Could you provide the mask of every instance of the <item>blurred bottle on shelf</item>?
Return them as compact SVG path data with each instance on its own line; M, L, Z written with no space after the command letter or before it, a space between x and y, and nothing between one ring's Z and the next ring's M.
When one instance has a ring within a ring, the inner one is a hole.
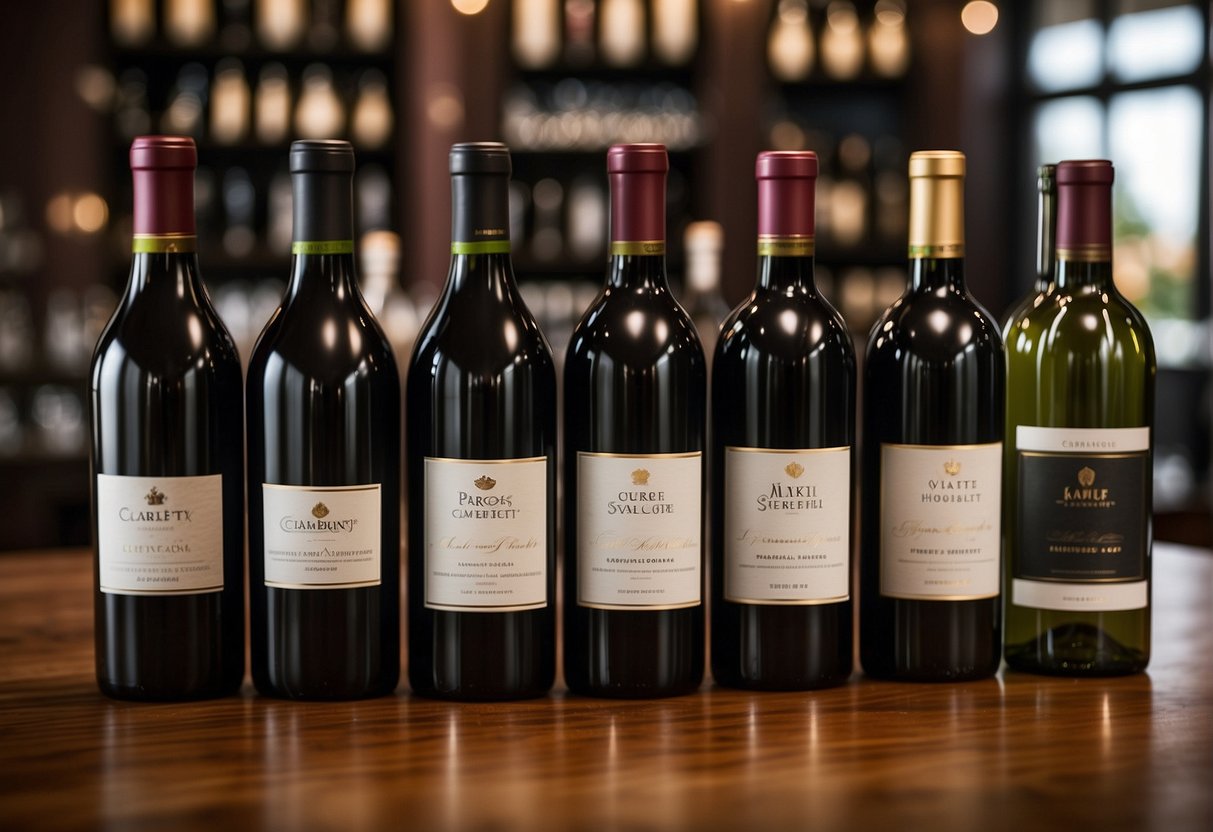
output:
M569 189L568 232L568 248L574 258L581 261L589 261L604 254L607 222L607 199L599 177L584 175L575 179Z
M599 47L604 60L609 66L630 67L641 63L645 55L646 25L645 7L641 0L601 0L599 8Z
M271 252L276 255L286 255L290 249L292 230L292 190L289 172L281 168L270 181L267 202L267 242Z
M344 106L334 87L331 70L323 64L313 64L304 69L303 86L295 114L295 130L301 138L319 139L330 138L342 135L345 122Z
M420 324L416 311L411 300L401 287L399 276L401 253L400 236L391 231L377 230L363 235L357 248L360 254L360 273L364 298L386 334L399 361L408 362Z
M226 227L223 236L223 246L226 253L233 258L246 257L254 248L256 241L254 229L255 201L255 190L247 171L241 167L231 167L226 170L223 177L223 199Z
M117 97L115 107L115 125L120 137L129 139L151 131L151 121L147 98L147 78L143 71L132 68L123 72L119 78Z
M90 358L93 344L84 342L84 322L79 298L73 290L65 288L57 288L48 293L42 352L49 367L66 374L83 374Z
M155 0L110 0L110 31L115 43L120 46L131 47L143 45L152 39L155 31Z
M291 94L287 72L284 66L278 63L269 63L262 67L255 95L254 118L256 136L262 142L268 144L277 144L285 141L290 132L291 114Z
M220 207L218 197L218 189L215 172L210 166L203 166L196 169L194 198L195 202L196 228L200 240L213 241L219 224L217 215ZM124 240L129 239L129 233L120 238Z
M520 180L511 179L509 186L510 239L521 244L526 238L527 218L530 206L530 188Z
M852 267L840 273L836 293L840 306L840 311L853 332L867 333L880 313L876 303L877 292L873 272L865 267Z
M345 28L351 44L356 48L365 52L381 52L388 48L392 42L393 24L393 0L346 0Z
M222 20L220 27L219 41L224 49L234 52L245 51L250 45L252 40L251 17L251 0L221 0Z
M308 34L308 44L311 49L320 52L331 51L336 45L340 36L341 12L338 0L311 0L311 16Z
M565 27L564 44L565 60L571 65L583 65L591 63L596 55L595 40L597 9L596 0L564 0Z
M858 134L849 134L839 143L837 155L838 164L837 169L838 177L831 185L829 200L830 220L829 224L833 240L842 247L855 247L867 237L868 202L870 190L868 168L871 158L871 146L865 138Z
M370 231L390 228L392 224L391 217L392 193L391 180L386 170L378 164L370 164L359 169L355 177L355 194L357 202L357 221L359 229L363 231Z
M57 455L68 455L80 453L84 446L83 406L79 392L72 387L52 384L38 386L33 395L30 411L37 438L37 444L46 453Z
M10 390L5 385L0 385L0 456L13 456L21 452L24 442L24 432L19 405Z
M511 43L513 56L518 65L527 69L538 69L554 63L559 55L561 45L559 0L515 0L512 4L512 34Z
M271 50L285 51L297 45L302 38L307 28L307 0L256 0L254 21L257 36L262 45Z
M164 30L169 41L178 47L196 47L204 44L213 38L216 24L214 0L164 0Z
M393 111L388 93L387 82L382 72L375 70L367 70L360 76L358 93L351 120L351 133L355 146L366 149L379 149L386 144L391 135L393 120Z
M773 75L779 80L789 82L803 81L811 72L815 56L815 50L807 0L779 0L768 36L767 47L767 59Z
M0 375L8 373L19 373L29 367L33 361L34 328L30 305L24 293L18 290L0 289Z
M673 65L682 65L688 63L695 54L698 43L698 0L654 0L652 11L653 24L652 37L654 54L665 63Z
M723 227L716 221L699 221L688 224L684 234L685 270L685 284L683 296L683 306L697 329L709 367L714 354L721 324L732 311L721 293L721 259L724 241Z
M836 80L849 81L857 77L863 69L864 47L859 18L853 3L846 0L834 0L827 8L825 26L821 36L821 59L823 68L828 75Z
M182 67L169 94L168 104L161 119L161 129L167 133L190 136L197 136L201 134L208 94L209 81L206 68L201 63L191 62Z
M902 244L907 232L908 204L908 185L904 172L907 161L905 149L898 138L886 135L878 138L874 144L875 179L874 184L875 208L875 232L881 242L891 247Z
M545 178L536 183L532 192L532 203L534 207L534 228L531 244L532 253L536 260L542 262L550 262L559 258L565 248L561 231L561 220L564 202L564 189L555 178Z
M910 58L910 46L905 17L906 9L902 0L878 0L875 6L875 15L874 20L868 32L868 49L872 68L877 75L888 78L897 78L903 76L908 69Z
M216 143L226 145L238 143L249 135L251 94L243 66L237 59L225 58L217 64L210 99L210 136Z

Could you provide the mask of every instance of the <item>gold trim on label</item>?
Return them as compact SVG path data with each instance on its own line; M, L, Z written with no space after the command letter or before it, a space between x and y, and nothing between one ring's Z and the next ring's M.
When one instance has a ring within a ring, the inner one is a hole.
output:
M583 451L577 451L578 457L618 458L637 459L662 459L695 458L702 456L702 451L671 453L610 453Z
M578 606L595 609L621 611L637 611L641 612L683 609L687 609L702 606L702 599L691 602L687 602L679 604L655 605L629 605L594 603L584 601L579 598L577 602Z
M1062 451L1039 451L1021 450L1017 452L1022 456L1072 459L1076 457L1100 459L1123 459L1144 457L1150 453L1146 450L1109 453L1095 453L1083 451L1066 452Z
M815 255L815 237L811 235L759 235L757 243L757 253L759 257L766 256L807 257Z
M610 256L636 255L664 255L666 251L666 240L654 240L652 241L611 241L610 246Z
M914 449L939 450L959 450L978 449L996 447L1001 447L1004 443L1000 441L986 443L968 444L934 445L932 444L914 444L883 442L881 444L882 447Z
M424 608L442 611L482 613L499 613L527 611L546 608L550 605L546 602L531 604L496 606L484 606L437 604L427 602Z
M735 603L759 606L815 606L842 603L850 600L851 595L845 595L822 599L794 600L778 600L770 599L766 600L724 596L724 600Z
M341 492L372 491L381 489L381 484L377 483L346 486L300 486L283 484L263 483L263 488L267 488L283 490L314 492Z
M994 598L998 598L1001 593L965 595L935 595L901 594L888 593L881 590L881 597L895 598L904 600L927 601L957 601L982 600Z
M196 235L192 233L172 233L168 234L134 234L132 240L132 253L191 253L196 251Z
M757 453L780 454L795 455L806 454L829 453L841 451L849 451L852 446L842 446L807 449L793 449L765 448L738 446L726 446L726 451L745 453Z
M476 459L456 458L434 457L427 456L423 459L428 462L455 463L473 465L495 465L546 462L548 457L542 456L523 458L495 459Z
M958 259L964 257L964 243L952 243L939 245L908 245L908 258L913 259Z
M1110 262L1112 258L1112 247L1107 244L1089 244L1076 246L1058 247L1055 252L1057 261L1069 262L1092 263Z

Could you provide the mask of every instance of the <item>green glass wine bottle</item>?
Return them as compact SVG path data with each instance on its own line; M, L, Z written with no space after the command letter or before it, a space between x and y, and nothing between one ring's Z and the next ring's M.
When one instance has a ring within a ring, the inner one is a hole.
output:
M1007 586L1005 616L1005 658L1012 668L1034 672L1079 675L1107 675L1142 671L1149 661L1153 412L1156 365L1151 337L1143 316L1118 291L1111 276L1113 165L1107 161L1070 161L1057 165L1058 217L1055 281L1043 301L1009 328L1004 521Z

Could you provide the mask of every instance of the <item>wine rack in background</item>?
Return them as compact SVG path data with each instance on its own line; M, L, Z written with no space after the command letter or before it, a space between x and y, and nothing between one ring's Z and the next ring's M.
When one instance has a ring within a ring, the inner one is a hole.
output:
M112 106L113 148L108 189L115 286L121 286L128 263L131 201L126 155L132 137L146 132L191 135L197 144L199 161L196 201L200 264L217 307L246 359L258 332L278 301L290 266L291 192L288 162L289 143L296 138L345 138L353 142L359 159L355 191L359 233L397 228L398 72L396 45L403 5L389 0L110 0L108 13L109 67L115 92Z
M605 159L610 145L627 142L661 142L669 150L667 229L670 269L676 280L684 266L682 239L686 227L702 215L702 198L695 186L699 152L709 138L699 90L703 4L694 0L511 0L508 31L510 67L501 107L501 135L511 148L515 172L510 195L515 267L525 296L560 357L571 330L600 287L606 260L609 213Z
M877 317L904 290L908 207L907 162L908 76L913 66L909 27L914 23L904 0L836 0L826 3L803 0L778 0L773 5L766 35L765 54L772 87L764 123L766 143L775 150L812 149L819 154L817 253L819 287L841 311L853 331L864 336Z

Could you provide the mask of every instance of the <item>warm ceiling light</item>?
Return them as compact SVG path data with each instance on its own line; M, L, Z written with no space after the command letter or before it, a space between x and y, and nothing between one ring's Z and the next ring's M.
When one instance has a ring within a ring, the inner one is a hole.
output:
M961 13L961 20L966 30L975 35L985 35L994 29L997 24L999 15L997 6L987 0L974 0L965 5Z
M489 0L451 0L451 4L455 10L465 15L474 15L480 13L487 7Z

